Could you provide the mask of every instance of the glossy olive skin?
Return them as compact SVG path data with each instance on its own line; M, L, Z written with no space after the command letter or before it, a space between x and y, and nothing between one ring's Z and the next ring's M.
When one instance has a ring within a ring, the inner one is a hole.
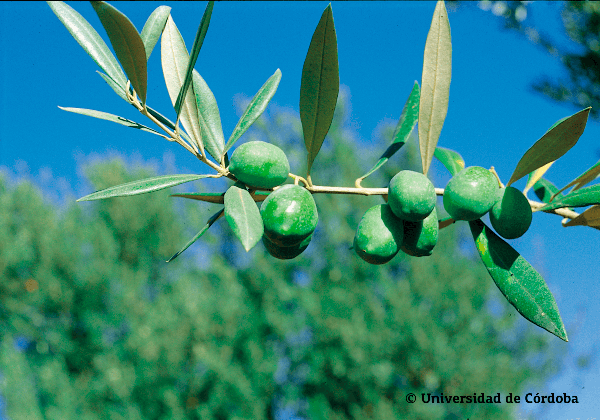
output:
M395 216L388 204L379 204L366 211L358 225L354 240L354 248L357 254L363 259L372 264L383 264L389 262L398 252L403 242L404 234L403 221Z
M499 235L506 239L514 239L522 236L530 227L532 220L532 211L529 203L526 197L518 189L510 186L499 190L499 200L492 208L489 215L491 223L493 227Z
M264 235L276 245L287 247L297 245L313 233L318 223L318 214L316 205L312 196L306 189L297 185L287 184L282 186L267 196L261 206L260 212L264 225Z
M424 220L416 222L404 221L404 241L401 248L403 252L409 255L419 257L430 256L438 240L439 225L436 208Z
M272 144L260 141L252 141L243 144L236 148L231 157L228 170L240 181L249 186L269 189L283 184L286 180L290 171L290 167L289 162L284 152L279 148Z
M444 208L454 220L459 220L472 221L480 218L486 214L498 200L498 193L499 187L498 182L494 175L487 169L476 166L465 168L454 176L448 183L445 189L443 199Z
M284 260L296 258L298 256L307 248L310 243L312 239L312 234L298 244L288 247L279 246L271 241L267 237L263 235L263 243L269 254L274 257L280 259Z
M424 175L413 171L405 170L398 172L391 180L388 188L388 203L396 216L402 219L416 222L424 219L431 213L435 206L436 202L435 188L431 181Z

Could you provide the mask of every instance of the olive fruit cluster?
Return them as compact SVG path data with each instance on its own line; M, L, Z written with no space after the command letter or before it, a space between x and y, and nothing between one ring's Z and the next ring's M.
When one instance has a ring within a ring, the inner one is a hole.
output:
M354 240L354 248L357 254L366 261L373 264L383 264L388 262L401 250L407 254L414 256L430 256L437 242L438 236L438 220L435 208L436 200L435 188L429 179L425 175L412 171L404 170L395 175L390 182L388 189L388 203L371 207L363 216L358 226Z
M491 224L498 234L506 239L514 239L523 235L528 229L532 220L532 210L526 197L518 190L513 187L500 188L494 175L485 168L475 166L465 168L454 176L446 186L443 199L444 207L450 216L456 220L474 221L489 213Z
M263 242L269 254L280 259L291 259L301 254L308 246L318 222L318 215L316 205L312 196L306 189L299 186L288 184L280 187L266 197L261 206L260 211L264 226ZM230 161L229 170L238 180L251 187L269 189L282 185L287 178L290 170L289 162L284 152L276 146L262 141L252 141L240 145L233 153Z

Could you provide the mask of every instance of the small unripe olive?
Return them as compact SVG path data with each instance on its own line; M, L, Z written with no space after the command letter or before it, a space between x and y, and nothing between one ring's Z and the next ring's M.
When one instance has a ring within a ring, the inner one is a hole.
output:
M266 249L270 255L276 258L285 260L294 258L301 254L308 246L312 238L312 234L298 244L293 246L285 247L280 246L274 243L265 236L263 235L262 239Z
M488 212L496 202L498 198L497 195L499 187L498 182L494 175L487 169L476 166L465 168L454 176L448 183L445 189L443 199L444 208L453 219L458 220L472 221L480 218Z
M439 227L437 213L436 209L434 208L430 215L422 221L416 222L404 221L404 241L401 248L406 254L417 257L429 256L437 243Z
M408 170L404 170L397 173L391 180L389 184L388 197L388 203L391 209L396 216L404 220L415 221L423 220L431 213L435 206L436 202L436 198L435 189L431 181L423 174Z
M397 218L392 211L388 204L380 204L370 208L363 216L356 231L354 241L354 249L359 256L366 261L372 264L383 264L388 262L398 253L403 241L403 225L402 220Z
M262 203L260 211L264 226L264 234L270 241L279 246L283 246L287 247L297 245L313 233L318 223L318 215L317 208L311 193L304 188L297 185L290 184L286 184L277 189L269 195Z
M240 181L249 186L269 189L283 184L287 179L290 169L289 162L284 152L278 147L272 144L260 141L252 141L243 144L236 148L231 157L229 167L229 171Z
M532 220L532 212L531 207L527 199L518 189L510 186L499 190L499 200L492 208L489 215L491 223L493 227L499 235L506 239L514 239L523 235L530 227Z

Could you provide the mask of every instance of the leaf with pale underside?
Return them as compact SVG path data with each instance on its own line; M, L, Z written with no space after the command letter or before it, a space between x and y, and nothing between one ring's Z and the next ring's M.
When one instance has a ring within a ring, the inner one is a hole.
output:
M562 192L574 185L573 191L579 189L590 182L597 178L600 173L600 161L599 161L581 175L559 190L558 192Z
M587 209L577 217L571 220L563 225L567 227L574 226L587 226L596 227L600 226L600 205L596 205Z
M546 164L541 167L530 173L529 172L527 183L523 191L523 194L526 195L529 190L540 180L554 162L554 161Z
M100 71L96 71L103 79L113 90L116 93L125 101L128 103L130 103L126 96L124 87L120 86L116 83L108 76Z
M62 1L49 1L48 4L55 14L75 39L106 74L111 79L119 86L125 87L127 79L116 59L104 41L97 32L78 12Z
M541 211L567 207L583 207L595 204L600 204L600 184L596 184L572 192L559 198L557 197L543 207L539 209Z
M451 79L451 65L452 51L450 26L444 2L440 0L437 2L432 21L425 45L419 112L419 123L418 127L420 150L423 169L423 173L427 175L446 116L448 108L450 83Z
M374 167L369 170L366 174L359 178L361 181L382 167L409 139L417 122L419 113L419 107L420 91L418 83L415 81L413 88L404 106L400 117L394 132L392 143L382 155Z
M307 160L307 172L309 176L314 161L331 126L339 92L339 75L337 41L332 12L331 4L329 4L324 11L313 35L303 67L301 80L300 99L300 114L305 145L308 153Z
M278 68L275 73L271 76L259 90L250 102L238 122L226 144L223 153L226 153L234 144L261 115L264 111L277 90L281 77L281 72Z
M196 105L198 113L198 121L203 137L203 143L205 148L214 159L219 163L224 149L224 138L219 111L216 100L212 92L204 80L196 70L193 70L193 88L195 95Z
M241 184L237 183L228 189L224 196L225 214L228 223L236 237L240 240L246 251L252 249L261 238L264 232L264 225L258 207L248 191Z
M164 138L168 138L160 133L148 127L128 119L119 116L104 112L100 111L79 108L61 107L59 106L60 109L71 112L89 116L96 118L114 122L123 125L127 127L138 129L147 132L155 134Z
M162 33L171 10L171 8L167 6L160 6L154 10L147 20L140 35L144 44L147 60L148 60L156 44Z
M177 174L175 175L169 175L161 176L135 181L104 189L85 196L76 201L88 201L108 198L129 196L153 192L192 181L213 176L211 175Z
M523 156L518 163L507 185L508 186L522 178L524 176L549 163L557 160L575 145L584 131L591 107L589 107L569 117L564 118L553 125Z
M460 171L465 168L465 164L464 160L461 155L457 152L453 150L437 146L434 153L434 157L439 160L450 173L453 176Z
M161 38L161 59L164 77L171 102L175 106L178 95L185 79L185 75L189 58L185 44L181 35L171 16L169 16ZM186 95L181 108L180 120L185 130L193 140L193 143L202 154L204 150L198 118L198 115L193 87L190 87Z
M207 202L219 204L224 204L224 197L225 193L188 193L184 194L172 194L171 197L178 197L185 198ZM255 202L259 202L264 201L271 191L254 191L251 195Z
M204 234L224 213L224 209L221 209L211 217L200 231L179 251L166 261L167 263L172 261L176 258L188 248Z
M183 99L187 93L189 87L192 82L192 73L194 68L201 48L208 29L214 4L214 1L209 1L202 17L192 48L185 73L185 78L178 95L174 108L178 118L180 114Z
M469 222L478 252L487 270L501 292L512 306L529 321L550 332L563 340L568 341L567 335L555 300L550 290L542 277L518 252L496 234L480 220Z
M144 105L146 101L147 89L147 65L146 50L143 42L137 30L131 21L122 13L113 6L105 2L99 1L92 1L91 3L108 35L116 55L137 94Z

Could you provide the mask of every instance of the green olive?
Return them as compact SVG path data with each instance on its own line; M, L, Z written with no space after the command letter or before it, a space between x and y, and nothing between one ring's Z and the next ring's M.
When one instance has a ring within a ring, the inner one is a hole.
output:
M288 247L279 246L271 241L267 237L263 235L263 243L269 254L274 257L280 259L292 259L296 257L302 253L308 246L312 238L312 234L298 244Z
M304 188L297 185L287 184L282 186L267 196L261 206L260 212L264 225L264 235L275 244L279 246L292 246L297 245L313 233L318 223L318 215L317 208L311 193Z
M283 184L286 180L290 171L290 167L289 162L284 152L278 147L269 143L258 141L252 141L243 144L236 148L231 157L229 167L229 171L240 181L249 186L269 189Z
M435 189L431 181L424 175L415 171L404 170L396 174L391 180L389 184L388 197L388 203L396 216L402 219L416 222L424 219L431 213L435 206L436 202L436 198Z
M354 240L354 249L359 256L366 261L372 264L383 264L389 262L399 251L403 241L404 232L402 220L396 217L388 204L379 204L368 209L361 219L356 232Z
M481 167L476 166L463 169L450 180L445 189L443 199L444 208L454 220L461 220L472 221L480 218L488 212L496 202L498 198L497 195L499 189L498 182L494 175L488 170Z
M489 215L491 223L493 227L499 235L506 239L514 239L523 235L530 227L532 220L532 212L531 207L526 197L518 189L510 186L499 190L499 200L492 208Z
M435 208L428 217L421 221L416 222L404 221L404 241L401 248L406 254L417 257L427 256L431 255L433 249L437 243L439 227L437 213Z

